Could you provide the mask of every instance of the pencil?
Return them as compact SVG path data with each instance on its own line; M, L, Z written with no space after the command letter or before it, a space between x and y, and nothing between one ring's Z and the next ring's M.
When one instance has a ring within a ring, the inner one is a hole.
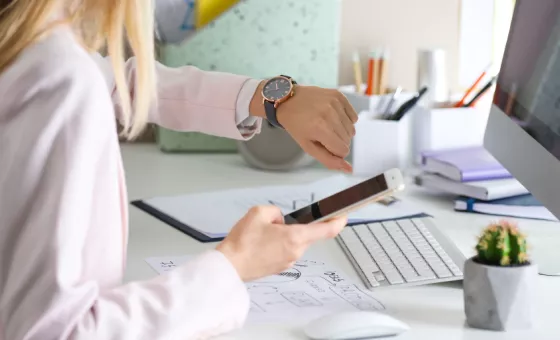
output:
M505 113L509 116L510 116L512 111L515 100L516 99L517 85L516 83L512 83L510 91L508 95L508 100L506 106Z
M483 80L491 66L492 65L488 65L483 71L480 75L466 92L459 102L456 103L454 107L456 108L460 107L464 107L466 99L476 88L482 80Z
M370 54L368 61L368 73L367 84L366 95L370 96L374 94L376 85L376 80L377 74L376 76L377 53L374 49Z
M388 76L387 78L388 68L388 59L389 54L387 50L388 49L384 49L381 55L379 63L379 75L380 73L379 79L378 94L382 94L380 95L386 94L387 90L387 82Z
M375 51L375 57L373 60L373 66L374 70L373 75L373 80L372 85L373 83L373 89L372 91L374 95L378 95L379 94L379 90L380 68L380 56L381 56L379 51Z
M464 104L463 108L464 107L473 107L476 103L493 85L497 77L495 76L491 78L491 80L486 83L486 84L468 103Z
M358 52L354 52L353 57L353 64L354 74L356 86L356 92L358 93L362 93L362 87L363 81L362 79L360 58Z

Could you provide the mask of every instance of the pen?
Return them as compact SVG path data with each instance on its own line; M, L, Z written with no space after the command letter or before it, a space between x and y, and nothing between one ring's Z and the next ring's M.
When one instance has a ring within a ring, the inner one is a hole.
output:
M481 74L466 92L459 102L456 103L454 107L456 108L463 107L465 102L467 98L478 85L486 75L491 66L491 64L484 69L484 70Z
M385 115L389 115L396 98L399 96L402 90L402 89L399 85L395 91L391 97L391 98L384 112Z
M356 86L356 93L362 93L362 89L361 91L363 81L362 80L361 67L360 58L358 52L354 52L353 57L353 64L354 74Z
M464 104L463 108L464 107L472 107L475 103L487 90L491 88L493 84L497 77L495 76L493 76L486 84L468 103Z
M400 106L395 113L391 116L390 116L389 120L396 121L398 121L403 118L406 113L409 112L412 107L414 107L424 94L428 91L428 87L424 87L419 90L418 94Z

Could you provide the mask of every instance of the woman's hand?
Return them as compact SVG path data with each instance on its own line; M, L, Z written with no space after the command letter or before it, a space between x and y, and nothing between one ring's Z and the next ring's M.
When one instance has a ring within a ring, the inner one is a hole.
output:
M247 282L278 273L291 267L303 254L310 244L320 240L334 238L346 226L347 218L339 218L326 222L304 225L293 224L289 225L284 224L283 216L281 210L275 206L259 206L251 209L232 229L228 236L217 246L217 250L221 252L230 260L243 281Z
M358 119L357 114L345 96L337 90L317 87L296 85L294 96L279 105L277 109L277 117L278 121L302 148L307 153L316 159L328 168L348 172L352 172L352 167L344 158L349 155L351 141L355 133L354 125ZM252 114L263 117L265 116L261 92L264 81L255 93L250 110Z

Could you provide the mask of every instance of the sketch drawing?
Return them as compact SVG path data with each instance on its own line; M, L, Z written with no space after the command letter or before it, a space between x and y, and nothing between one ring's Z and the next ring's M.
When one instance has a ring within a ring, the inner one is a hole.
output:
M278 274L259 279L245 284L251 300L249 318L249 322L261 323L288 321L307 322L330 313L357 310L385 310L384 305L376 299L364 288L347 277L344 272L317 259L299 259L293 267ZM182 256L149 258L145 261L161 274L173 270L189 260L191 255Z
M334 283L337 284L345 281L345 279L338 273L334 271L326 271L325 273L324 271L324 276L325 276L329 279Z
M267 277L254 281L254 283L278 283L294 281L300 278L302 274L301 273L298 269L292 268L278 274Z
M315 261L311 260L307 260L303 259L304 260L298 260L294 265L298 267L304 267L319 266L323 266L326 264L323 262Z
M322 306L322 303L305 292L298 291L294 292L285 292L281 294L284 298L293 304L298 307L311 307Z
M250 293L255 293L267 295L265 294L274 294L278 292L278 288L273 286L263 285L248 285L247 288Z
M311 192L309 198L304 198L294 199L286 201L274 200L268 200L269 203L278 207L283 211L290 211L290 212L306 206L309 205L314 202L315 198L315 194Z
M163 260L160 264L161 267L164 268L171 268L176 267L176 265L173 261L169 261L165 262Z
M255 302L251 300L250 311L251 312L261 313L266 312L264 309Z
M380 302L375 299L370 295L365 293L353 283L348 285L341 285L331 286L330 288L333 292L353 306L358 309L363 310L383 310L386 308Z

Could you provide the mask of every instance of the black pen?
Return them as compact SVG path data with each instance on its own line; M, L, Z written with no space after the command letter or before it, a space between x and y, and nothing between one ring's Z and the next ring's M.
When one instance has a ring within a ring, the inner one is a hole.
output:
M399 121L412 107L414 107L424 94L428 91L428 87L424 87L419 90L418 94L400 106L394 114L390 117L389 116L389 120L395 121Z
M464 108L471 107L487 90L491 88L497 77L495 76L488 81L488 82L469 102L463 105Z

